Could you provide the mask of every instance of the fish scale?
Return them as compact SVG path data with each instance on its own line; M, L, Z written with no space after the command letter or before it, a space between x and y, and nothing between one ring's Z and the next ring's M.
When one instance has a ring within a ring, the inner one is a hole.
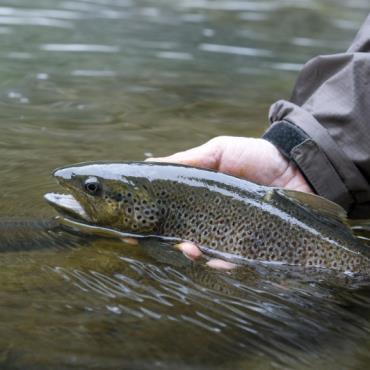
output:
M83 163L56 170L53 175L72 195L76 202L84 211L75 217L86 217L88 223L121 231L162 236L191 241L211 251L216 251L226 257L234 256L248 260L266 261L308 267L330 268L337 270L368 274L370 270L370 263L368 250L353 234L342 218L343 210L338 206L322 198L316 196L253 184L245 180L208 170L172 164L140 162L117 162L115 163ZM86 188L85 184L95 180L98 191L92 195ZM59 210L63 209L62 196L58 200L49 202Z

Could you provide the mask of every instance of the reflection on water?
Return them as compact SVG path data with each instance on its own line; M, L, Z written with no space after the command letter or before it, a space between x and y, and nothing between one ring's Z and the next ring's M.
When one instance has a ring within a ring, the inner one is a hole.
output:
M32 218L49 217L54 213L43 201L42 194L56 189L49 175L52 169L68 163L95 159L136 160L153 155L161 155L199 144L216 135L258 135L266 128L268 107L275 99L288 98L297 72L305 62L314 55L345 50L364 17L369 4L363 0L353 2L322 0L211 1L207 0L161 1L143 0L9 1L0 5L0 91L1 215ZM152 242L136 247L105 240L91 241L65 240L64 235L44 235L31 223L20 225L14 235L22 251L7 252L4 247L0 257L1 294L0 327L2 368L79 368L182 369L247 368L338 369L338 362L345 368L366 368L370 346L369 301L368 285L348 278L290 270L272 270L256 266L231 273L211 271L201 265L192 265L168 246ZM19 231L22 227L28 230L20 240Z

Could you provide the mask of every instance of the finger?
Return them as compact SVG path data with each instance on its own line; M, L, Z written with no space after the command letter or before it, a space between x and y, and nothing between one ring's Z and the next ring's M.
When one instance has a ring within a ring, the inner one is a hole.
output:
M170 156L165 157L153 158L149 158L145 161L160 162L166 162L175 163L193 166L197 167L213 169L217 169L219 161L220 155L220 151L217 145L213 145L209 142L202 145L185 151L176 153Z
M122 241L127 244L132 245L138 245L139 243L138 239L128 237L126 238L121 238Z
M231 270L237 267L237 265L230 262L225 261L220 259L211 259L205 264L209 267L220 270Z
M199 260L199 259L203 257L203 253L200 250L196 245L196 244L189 242L185 242L175 245L175 247L179 250L188 258L193 261ZM220 259L212 259L207 262L206 263L207 266L214 269L223 270L231 270L237 267L237 265Z
M176 248L182 252L186 257L193 261L194 261L202 257L203 255L199 248L193 243L189 242L185 242L175 245L175 249Z

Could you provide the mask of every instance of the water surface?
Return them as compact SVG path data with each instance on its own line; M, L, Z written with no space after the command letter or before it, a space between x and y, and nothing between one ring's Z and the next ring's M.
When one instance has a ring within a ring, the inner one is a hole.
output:
M260 135L266 127L268 107L277 99L288 98L298 72L304 63L314 55L341 52L347 48L368 10L367 1L309 0L267 0L261 1L209 0L161 1L143 0L34 0L6 0L0 5L0 144L2 197L0 216L41 218L54 216L53 210L44 203L42 194L58 189L49 174L54 167L87 160L139 160L152 155L163 155L197 145L217 135ZM169 247L153 242L137 247L100 239L90 244L55 246L32 251L4 252L0 255L1 302L0 319L0 361L2 368L191 369L241 368L270 369L309 369L368 368L370 348L370 303L368 286L343 277L339 281L329 274L313 276L302 271L278 270L257 266L231 273L211 271L203 266L190 264Z

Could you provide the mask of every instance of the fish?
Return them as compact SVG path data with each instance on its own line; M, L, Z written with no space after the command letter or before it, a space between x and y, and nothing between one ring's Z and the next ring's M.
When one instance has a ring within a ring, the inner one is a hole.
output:
M137 237L157 237L177 241L188 241L196 243L204 254L242 264L252 261L336 270L341 272L370 275L370 257L368 247L355 237L346 220L346 213L339 205L316 195L286 189L263 186L229 175L205 169L169 163L143 162L86 162L57 168L52 175L68 194L52 193L45 194L46 201L56 209L63 219L70 223L111 235L133 235Z

